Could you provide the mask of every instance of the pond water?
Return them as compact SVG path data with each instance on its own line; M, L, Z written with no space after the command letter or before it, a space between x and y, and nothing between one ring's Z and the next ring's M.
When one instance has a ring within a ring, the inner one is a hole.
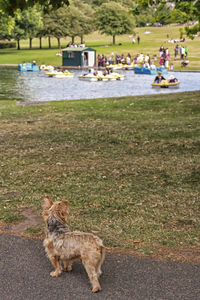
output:
M125 75L125 81L93 82L83 81L78 79L78 75L82 75L84 71L80 70L72 70L70 71L76 75L72 78L50 78L43 72L19 72L18 70L9 68L0 68L0 100L37 101L67 100L84 99L89 99L109 97L132 96L136 95L159 94L179 92L200 90L200 73L196 72L171 72L164 77L168 78L172 74L181 81L179 88L167 89L153 88L151 86L154 76L150 75L142 75L134 74L133 70L125 71L119 70L118 72Z

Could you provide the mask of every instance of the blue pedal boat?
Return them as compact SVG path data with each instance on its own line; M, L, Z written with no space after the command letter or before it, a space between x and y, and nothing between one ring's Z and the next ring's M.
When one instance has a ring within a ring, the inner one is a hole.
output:
M158 71L159 71L164 75L168 73L166 69L162 67L160 68L153 69L149 69L144 67L135 66L134 70L135 74L142 74L153 75L157 75Z
M19 64L18 66L18 70L22 72L33 71L33 72L37 72L41 69L38 68L40 67L36 65L31 63L22 63L24 64Z

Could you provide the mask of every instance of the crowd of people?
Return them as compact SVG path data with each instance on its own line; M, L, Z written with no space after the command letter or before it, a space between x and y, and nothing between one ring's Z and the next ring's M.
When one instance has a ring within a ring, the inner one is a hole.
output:
M155 63L157 59L157 55L153 55L151 58L149 54L142 54L144 53L137 54L133 56L129 53L125 56L124 54L119 55L119 54L114 55L113 52L112 54L107 57L108 56L98 54L97 59L97 66L100 67L105 67L111 64L125 64L129 65L133 64L136 65L141 65L142 67L151 68L151 69L156 68Z
M187 46L180 45L180 46L177 44L174 50L174 60L175 58L175 61L180 54L180 59L183 60L188 57L188 53L189 51Z
M159 50L160 56L159 64L163 66L167 69L169 68L170 55L169 50L168 48L164 48L162 45Z
M123 54L119 55L119 54L114 55L114 53L108 56L102 54L102 55L98 54L97 59L97 66L100 67L105 67L111 64L125 64L130 65L132 64L137 65L135 64L142 66L142 67L151 68L151 69L156 68L155 64L157 64L166 68L167 69L172 71L174 68L168 47L165 48L162 44L159 49L159 57L157 57L157 55L150 56L149 54L145 54L141 53L135 55L131 55L129 52L126 56ZM177 44L174 50L174 60L180 58L181 62L182 63L188 56L188 48L187 46L179 45Z

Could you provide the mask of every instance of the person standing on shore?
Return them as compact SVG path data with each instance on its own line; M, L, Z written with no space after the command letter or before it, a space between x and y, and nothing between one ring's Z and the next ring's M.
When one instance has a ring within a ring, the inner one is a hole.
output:
M140 36L138 36L137 39L138 44L140 44Z
M189 51L187 46L185 46L185 57L187 58L188 57L188 53Z
M174 58L176 61L177 55L178 57L179 46L180 45L176 45L175 49L174 50Z

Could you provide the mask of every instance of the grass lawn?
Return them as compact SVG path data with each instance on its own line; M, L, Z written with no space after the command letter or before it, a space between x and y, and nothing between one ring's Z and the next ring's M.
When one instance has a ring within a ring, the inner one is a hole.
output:
M25 207L34 206L41 214L41 202L45 193L49 194L53 200L59 200L66 199L70 201L70 219L69 224L72 229L94 232L102 238L107 246L133 250L145 254L153 253L160 247L178 247L200 249L199 237L200 221L199 215L200 209L199 194L200 172L199 168L200 130L199 122L200 110L199 100L200 92L105 99L52 102L47 105L33 106L18 106L15 101L0 101L0 151L1 171L0 216L2 227L20 220L20 209ZM38 231L31 228L32 233Z
M169 39L180 39L180 33L179 29L184 28L177 25L168 25L170 26L156 27L150 27L136 28L135 31L137 35L139 34L141 38L141 43L132 45L132 37L129 35L116 36L116 45L112 47L112 37L100 34L96 31L89 35L85 36L86 45L97 50L97 54L104 54L108 56L112 53L116 54L117 53L127 55L129 52L133 57L138 53L150 54L152 57L155 53L159 58L159 49L162 44L166 49L168 46L171 57L170 63L173 63L175 70L181 70L180 59L174 60L174 52L175 44L169 43ZM21 41L21 46L22 50L19 51L15 49L0 49L0 64L16 64L21 63L24 61L31 61L36 60L38 64L44 64L62 65L62 58L55 55L58 52L56 39L52 39L52 49L48 50L48 40L43 38L43 45L44 49L40 50L39 47L39 39L33 39L33 49L29 51L29 40ZM187 38L183 45L187 45L189 49L189 65L183 70L200 70L200 58L199 54L200 44L200 37L196 37L193 41ZM70 39L61 39L62 47L65 48ZM75 42L80 44L80 39L76 38ZM146 34L147 30L151 33Z

